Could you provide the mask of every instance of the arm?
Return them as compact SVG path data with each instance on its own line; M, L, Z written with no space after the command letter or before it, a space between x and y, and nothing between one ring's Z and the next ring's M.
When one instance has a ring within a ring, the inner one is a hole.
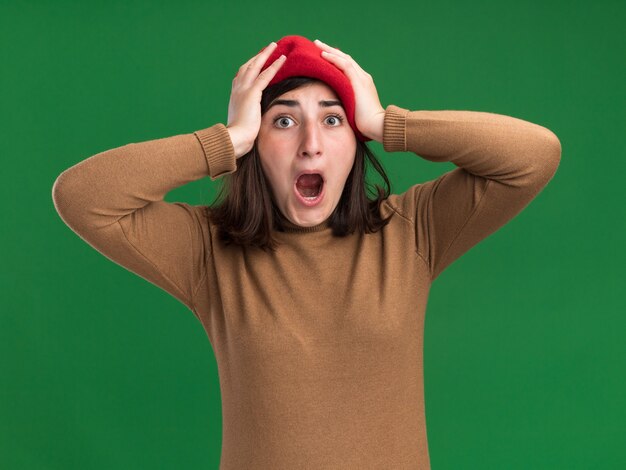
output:
M413 186L390 202L414 224L417 254L428 264L432 281L449 265L472 247L512 219L537 196L554 175L560 162L561 144L556 135L545 127L509 116L483 112L461 111L411 111L389 104L384 117L383 146L386 151L410 151L432 162L451 162L458 167L433 180Z
M52 191L54 205L61 218L72 230L95 249L116 263L167 291L195 313L194 295L205 274L205 262L210 253L209 229L203 206L194 206L184 203L169 203L162 200L170 190L208 175L213 179L236 170L234 148L227 128L219 123L208 128L191 133L136 143L132 143L96 154L64 171L55 180Z

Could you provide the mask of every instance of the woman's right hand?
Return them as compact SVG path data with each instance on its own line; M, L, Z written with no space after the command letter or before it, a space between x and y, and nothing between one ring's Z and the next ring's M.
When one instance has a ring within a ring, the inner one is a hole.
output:
M283 54L261 73L259 72L275 48L277 43L273 42L260 52L242 65L233 80L228 110L228 122L226 127L230 134L235 151L236 158L243 156L251 150L260 129L261 121L261 103L262 93L286 59Z

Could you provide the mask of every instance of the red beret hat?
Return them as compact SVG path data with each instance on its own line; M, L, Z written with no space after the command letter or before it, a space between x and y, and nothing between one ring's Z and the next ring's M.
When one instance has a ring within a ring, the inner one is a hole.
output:
M336 66L321 56L321 49L313 42L303 36L295 35L287 35L276 42L277 46L264 64L262 70L266 69L279 57L284 54L286 59L268 85L268 87L289 77L298 76L303 76L315 78L324 82L334 90L342 103L347 116L347 120L354 132L357 139L365 142L371 140L360 133L355 123L354 117L355 109L355 95L349 78Z

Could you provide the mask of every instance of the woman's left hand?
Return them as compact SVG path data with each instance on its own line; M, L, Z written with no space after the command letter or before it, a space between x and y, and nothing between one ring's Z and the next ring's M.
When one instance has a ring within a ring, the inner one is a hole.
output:
M375 85L372 76L361 68L351 56L316 39L314 42L318 47L322 49L322 57L326 59L340 69L349 78L355 94L355 123L360 132L367 137L382 143L385 110L381 105Z

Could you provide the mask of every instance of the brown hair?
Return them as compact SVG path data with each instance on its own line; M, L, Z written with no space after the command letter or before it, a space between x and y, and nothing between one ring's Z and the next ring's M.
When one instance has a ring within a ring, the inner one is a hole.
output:
M222 184L215 204L207 209L211 221L218 227L220 239L227 244L232 243L247 246L256 246L266 251L276 249L277 243L271 232L275 230L283 231L284 217L276 205L269 183L262 169L255 140L253 147L248 153L237 159L237 171L224 175L220 180ZM355 231L370 233L376 232L389 223L389 218L383 219L380 214L380 203L390 195L390 185L389 180L382 166L365 142L357 141L355 161L346 181L341 197L329 220L333 235L338 236L347 236ZM290 77L263 90L261 102L261 114L265 113L269 104L276 98L293 89L319 80L308 77ZM365 156L385 182L385 189L375 184L377 198L369 200L366 190L373 187L366 179Z

